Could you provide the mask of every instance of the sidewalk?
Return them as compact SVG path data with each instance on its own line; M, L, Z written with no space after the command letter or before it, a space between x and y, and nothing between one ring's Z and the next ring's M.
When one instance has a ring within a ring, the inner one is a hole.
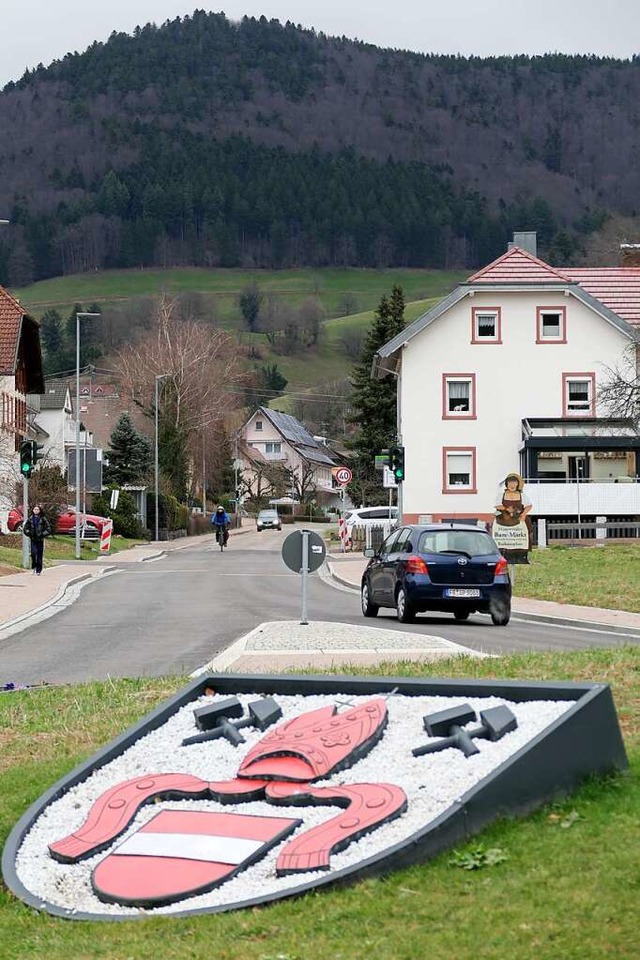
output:
M565 604L534 599L513 597L512 602L512 616L522 619L534 619L538 621L560 624L583 624L611 630L632 631L640 634L640 613L636 613L588 606ZM343 585L359 591L362 573L369 561L360 554L331 554L327 559L330 572L333 578Z
M182 538L178 540L151 542L89 561L55 561L44 569L41 576L35 576L28 570L0 577L0 631L57 602L72 585L100 577L109 569L126 564L147 561L162 557L165 553L185 548L196 542L202 542L202 536Z

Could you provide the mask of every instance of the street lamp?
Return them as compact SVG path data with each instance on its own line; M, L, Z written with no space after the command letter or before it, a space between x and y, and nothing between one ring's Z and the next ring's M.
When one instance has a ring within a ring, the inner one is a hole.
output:
M159 495L158 491L159 481L159 440L158 438L159 426L158 405L159 407L158 390L159 381L160 382L170 378L171 374L161 374L155 376L155 541L157 542L159 538L159 518L158 514L159 508Z
M80 319L98 317L102 314L85 312L76 312L76 409L75 454L76 459L75 466L75 558L79 560L81 556L80 537L80 524L79 520L80 514Z

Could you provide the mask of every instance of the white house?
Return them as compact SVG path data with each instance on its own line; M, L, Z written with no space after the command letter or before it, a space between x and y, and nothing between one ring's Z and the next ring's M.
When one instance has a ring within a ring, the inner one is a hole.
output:
M374 360L373 376L392 374L398 377L398 436L405 449L405 481L402 487L402 512L405 522L416 522L422 517L491 519L497 490L507 473L515 470L526 477L535 515L551 517L585 515L640 517L640 437L630 421L611 420L598 405L598 389L617 366L632 374L636 361L633 346L640 328L640 266L554 269L535 256L535 234L517 234L508 252L471 277L380 349ZM637 481L614 484L616 479Z
M44 385L43 380L39 325L7 291L0 286L0 512L16 504L16 482L20 480L19 459L20 440L35 439L36 435L29 422L30 418L27 402L27 393L41 393Z
M52 466L58 466L64 473L67 465L66 451L75 441L75 422L68 383L62 380L47 380L44 386L44 391L41 395L30 398L39 408L36 418L36 425L44 435L40 442L43 446L43 461Z
M326 504L336 496L332 472L336 465L329 449L317 441L295 417L266 407L259 407L238 433L238 451L237 464L242 471L245 484L253 496L282 493L293 494L293 499L299 499L301 493L309 493L319 502ZM276 478L281 483L284 476L288 479L279 492L269 478ZM269 470L275 466L283 469Z

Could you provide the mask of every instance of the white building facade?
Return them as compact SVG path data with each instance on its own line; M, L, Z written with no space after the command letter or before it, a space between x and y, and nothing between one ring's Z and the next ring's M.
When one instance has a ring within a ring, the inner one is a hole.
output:
M612 480L634 479L640 468L640 440L631 425L608 419L598 403L598 389L616 367L633 372L635 325L597 300L569 276L548 266L527 251L516 247L477 274L381 349L373 366L378 377L391 370L398 378L398 435L405 449L405 480L402 486L402 512L405 522L417 522L422 518L492 518L497 490L509 471L524 474L536 514L569 515L575 512L574 484L588 484L591 510L582 505L582 512L640 514L640 484L632 483L613 489ZM640 274L637 270L637 302L640 319Z

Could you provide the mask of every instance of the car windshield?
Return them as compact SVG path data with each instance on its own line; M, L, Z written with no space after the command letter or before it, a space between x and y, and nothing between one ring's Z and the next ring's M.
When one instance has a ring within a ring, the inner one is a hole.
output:
M264 510L259 513L259 519L277 519L278 515L277 511L273 510Z
M496 548L492 540L487 534L480 531L447 530L437 531L425 531L421 536L418 547L418 553L458 554L470 557L482 556L496 553Z

